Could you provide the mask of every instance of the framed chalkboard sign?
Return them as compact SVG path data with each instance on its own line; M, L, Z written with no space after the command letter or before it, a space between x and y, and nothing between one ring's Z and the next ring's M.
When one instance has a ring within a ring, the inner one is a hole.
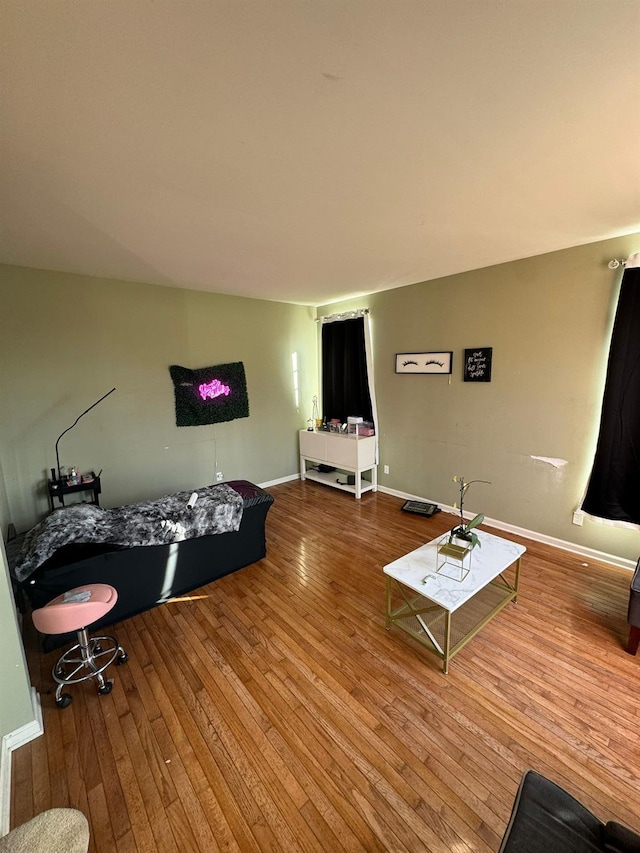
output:
M491 382L492 360L492 347L481 348L465 349L464 354L464 374L463 378L465 382Z

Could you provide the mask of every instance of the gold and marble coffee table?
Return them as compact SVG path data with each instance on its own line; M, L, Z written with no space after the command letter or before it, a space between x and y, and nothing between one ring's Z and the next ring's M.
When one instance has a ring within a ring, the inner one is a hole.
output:
M462 581L446 575L446 570L438 572L438 546L447 542L446 533L384 567L386 577L386 629L395 625L423 644L443 661L443 673L448 673L449 662L480 629L509 603L517 600L521 557L526 547L483 531L477 531L481 545L473 549L470 556L469 570ZM507 571L513 576L510 580L504 577Z

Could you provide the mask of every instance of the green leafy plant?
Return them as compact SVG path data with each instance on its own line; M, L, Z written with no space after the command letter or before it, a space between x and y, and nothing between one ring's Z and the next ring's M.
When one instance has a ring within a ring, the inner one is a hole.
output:
M476 515L470 522L457 526L450 531L449 538L449 542L453 542L454 538L461 539L470 542L472 549L477 545L481 547L481 543L478 535L474 532L474 528L479 526L484 520L484 514L481 513Z
M454 508L459 509L460 519L460 523L450 531L449 538L449 543L453 542L454 538L462 539L471 543L471 548L481 545L478 535L474 531L484 520L484 514L480 513L468 522L465 522L463 511L464 500L468 489L473 483L479 483L491 484L490 481L476 480L466 482L463 476L454 476L452 481L458 484L460 497L459 503L454 503Z

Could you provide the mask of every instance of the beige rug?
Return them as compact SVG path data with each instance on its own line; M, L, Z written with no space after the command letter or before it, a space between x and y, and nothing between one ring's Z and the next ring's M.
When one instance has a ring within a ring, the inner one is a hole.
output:
M87 853L89 841L89 829L86 817L78 809L56 808L44 812L0 838L0 853Z

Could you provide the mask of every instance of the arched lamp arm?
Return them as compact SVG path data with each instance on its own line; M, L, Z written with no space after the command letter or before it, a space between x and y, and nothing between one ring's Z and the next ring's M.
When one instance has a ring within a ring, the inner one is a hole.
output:
M63 431L58 438L55 445L56 459L58 479L60 482L61 478L61 472L59 460L58 446L61 438L77 424L80 419L117 389L114 387L78 416L72 425Z

